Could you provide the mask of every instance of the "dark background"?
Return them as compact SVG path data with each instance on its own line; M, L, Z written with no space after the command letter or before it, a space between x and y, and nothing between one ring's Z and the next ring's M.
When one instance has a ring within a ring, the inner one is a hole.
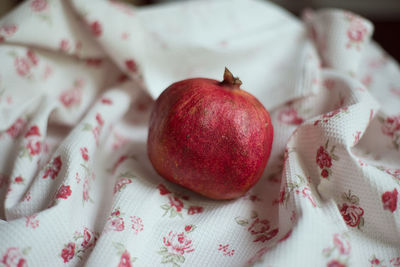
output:
M290 11L294 14L298 16L304 8L309 8L316 9L330 7L340 8L349 10L366 18L373 22L375 29L373 37L387 52L399 62L400 62L400 0L269 0L275 3ZM24 1L18 0L0 0L0 16L5 14L14 7ZM139 6L178 1L190 1L188 0L121 0L124 2L128 2Z

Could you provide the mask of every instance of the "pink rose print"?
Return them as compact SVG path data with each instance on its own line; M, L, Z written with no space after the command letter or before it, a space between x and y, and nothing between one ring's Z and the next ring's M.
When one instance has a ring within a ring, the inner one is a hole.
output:
M380 260L374 255L369 259L369 263L370 262L372 267L375 266L379 266L381 264L381 260Z
M16 57L14 63L16 70L18 74L18 75L23 76L21 77L28 76L30 73L30 69L31 67L27 59L22 57Z
M143 231L143 226L144 228L143 222L141 218L136 216L131 216L130 219L131 217L132 228L135 232L135 234L137 234L142 231Z
M194 251L192 240L188 238L188 237L186 233L182 232L178 234L172 231L170 231L167 237L163 237L163 242L165 246L171 254L176 254L183 255Z
M199 206L190 206L187 213L190 215L198 214L203 212L203 207Z
M15 247L9 247L3 256L1 262L2 263L7 267L16 267L14 266L21 267L26 267L28 266L25 258L24 257L23 253L21 253L19 249Z
M137 65L135 61L131 59L129 59L125 61L125 65L127 69L131 72L137 72Z
M59 46L60 50L65 52L69 50L70 48L70 44L68 40L66 39L62 39L60 42Z
M101 99L101 103L105 104L106 105L112 105L113 103L111 99L104 97Z
M88 149L85 147L81 148L80 149L82 157L85 161L88 161L89 160Z
M222 252L223 254L223 256L233 256L235 252L235 250L234 249L230 249L229 246L231 245L227 244L225 245L219 244L218 250Z
M40 131L38 127L39 126L34 125L36 126L32 126L25 135L25 138L32 136L39 136L39 137L41 136Z
M126 249L121 255L120 261L118 265L118 267L130 267L132 266L129 252Z
M71 192L70 185L61 185L61 186L58 191L56 195L56 198L59 199L67 199L70 195L71 197L72 190Z
M382 198L383 208L392 212L392 213L396 210L397 206L398 196L398 192L396 188L392 191L388 191L382 194Z
M83 249L87 249L95 245L97 240L96 234L95 234L88 229L89 228L84 227L83 234L83 240L81 244L81 246Z
M321 170L321 175L323 178L327 178L331 175L332 160L337 160L340 158L334 154L335 146L332 146L332 147L329 153L328 150L327 152L328 146L329 139L324 146L320 146L317 152L316 158L316 162L318 166Z
M44 11L47 7L48 4L46 0L33 0L31 3L31 9L35 12L39 12Z
M300 117L299 117L296 109L290 107L279 112L278 116L278 120L282 123L290 125L298 125L302 123L303 121L304 120Z
M95 21L90 24L90 28L94 36L99 37L102 35L102 25L97 21Z
M332 260L331 261L327 263L327 267L346 267L348 266L335 259L334 259Z
M176 211L179 212L181 211L184 206L181 200L176 196L168 196L169 202L171 207L175 207Z
M267 219L262 220L258 217L257 213L253 211L252 218L251 218L253 221L248 228L248 230L250 234L255 236L255 238L252 242L264 242L269 240L273 238L278 234L279 230L280 229L276 228L272 230L270 230L270 223ZM235 218L236 223L242 226L245 226L249 224L249 219L243 218L239 216Z
M112 230L117 231L123 231L124 229L124 223L123 218L119 217L120 218L115 218L111 220L111 226Z
M30 226L32 229L36 229L39 225L39 221L37 218L36 220L37 214L35 214L33 215L24 217L26 218L26 222L25 226L29 228Z
M339 251L340 254L349 255L351 249L349 241L346 239L345 239L343 235L336 233L333 238L333 242L335 246Z
M156 187L159 189L160 193L160 195L164 195L172 193L162 184L160 184Z
M400 131L400 115L396 115L396 116L387 117L383 122L381 129L384 134L389 136L392 137L399 131Z
M38 63L38 59L34 51L29 49L27 51L27 57L29 60L31 64L36 66Z
M18 118L16 122L9 128L6 131L6 132L11 138L15 138L19 136L23 129L26 123L26 121L22 118Z
M347 32L347 36L349 40L347 44L346 43L346 48L350 49L353 45L355 46L357 50L361 50L359 44L364 41L365 37L368 32L368 31L366 27L360 19L356 18L355 18L353 19L352 19L348 29Z
M18 26L13 24L9 24L11 25L4 25L0 27L0 33L3 32L7 37L11 36L16 33L16 32L18 28Z
M63 258L64 263L68 262L73 259L73 258L75 254L75 243L71 242L67 244L63 250L62 248L61 255L62 260Z
M62 92L59 98L60 102L67 108L78 105L81 103L82 96L82 92L81 88L75 87L70 89L69 89Z
M390 261L390 263L394 266L400 266L400 257L395 257L397 258L392 258Z
M128 184L132 183L132 180L133 179L124 177L120 179L116 182L118 183L115 183L114 188L114 194L118 192L121 192L121 188L122 189Z
M99 126L103 126L104 125L104 121L100 113L97 113L96 116L96 120Z
M249 232L253 235L257 234L264 233L270 228L268 220L261 220L257 217L253 222L249 228L248 227Z
M50 162L46 168L46 169L43 176L41 177L45 179L49 177L54 180L55 178L58 174L61 169L62 165L61 157L59 156L57 156Z
M107 223L105 228L105 232L112 231L117 231L119 232L124 230L125 228L124 220L120 211L119 208L116 208L107 219Z

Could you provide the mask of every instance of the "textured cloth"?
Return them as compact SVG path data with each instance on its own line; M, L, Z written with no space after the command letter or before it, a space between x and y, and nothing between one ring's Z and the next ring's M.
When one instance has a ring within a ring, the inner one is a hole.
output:
M373 25L367 20L349 12L337 10L306 11L302 21L266 1L200 1L135 9L115 1L73 0L34 0L25 2L0 20L0 265L11 266L243 266L400 266L400 73L398 64L371 40ZM244 89L256 96L270 112L274 127L274 143L270 159L261 180L243 197L230 201L212 201L164 180L153 170L146 153L147 124L153 100L172 82L192 77L222 78L225 65L242 79Z

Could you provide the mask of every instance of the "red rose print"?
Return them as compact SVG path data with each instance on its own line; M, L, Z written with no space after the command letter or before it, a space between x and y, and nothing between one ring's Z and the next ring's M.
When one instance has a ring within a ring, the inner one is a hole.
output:
M82 157L85 161L88 161L89 160L88 149L85 147L81 148L80 149Z
M189 253L194 251L193 245L191 240L186 236L184 232L178 234L171 231L170 231L168 235L168 237L163 237L163 242L166 247L171 254L175 254L184 255L185 253Z
M97 241L97 237L90 231L85 226L83 233L83 243L82 241L81 245L83 249L87 249L95 245L96 241Z
M325 167L330 168L332 165L332 160L329 154L324 148L323 146L320 146L319 150L317 151L316 162L319 166L321 169Z
M62 92L59 98L59 99L64 106L68 108L74 105L78 105L81 101L82 97L82 91L78 88L71 88L73 89L64 90L66 91Z
M115 183L114 188L114 195L116 192L120 192L123 187L128 184L132 183L132 180L124 177L124 178L119 179L117 183Z
M18 118L14 123L14 124L9 127L6 131L6 133L10 135L10 137L14 138L18 136L21 132L21 131L24 127L26 123L26 121L22 118ZM1 100L1 95L0 97L0 102Z
M276 229L274 229L262 235L260 235L252 242L264 242L269 240L273 238L278 234L279 230L277 227Z
M50 176L53 181L58 174L62 166L62 164L61 157L59 156L55 157L46 169L44 174L42 178L46 178Z
M15 247L9 247L3 256L1 263L2 263L7 267L26 267L28 266L25 259L19 249Z
M327 267L348 267L344 264L343 264L337 260L335 259L331 260L329 263L328 261Z
M41 142L39 141L29 140L29 141L27 145L27 149L29 150L29 154L32 156L39 154L41 151Z
M15 60L14 64L17 72L19 76L26 76L30 74L30 69L31 67L27 59L26 58L18 57Z
M17 177L13 180L17 183L22 183L23 182L23 178L20 176Z
M136 72L137 70L137 66L135 61L131 59L128 60L127 61L126 59L125 64L128 70L132 72Z
M131 216L132 228L136 233L136 234L141 231L143 231L143 226L144 228L143 222L141 218L136 216Z
M181 200L176 196L168 196L170 204L171 207L175 207L176 211L179 212L181 211L184 206Z
M75 252L75 243L71 242L67 244L63 250L62 248L61 255L62 259L63 257L64 263L68 262L72 259L73 259Z
M70 196L71 196L72 190L71 192L70 185L61 185L61 186L58 191L56 195L56 198L59 199L61 198L66 199Z
M339 249L340 254L349 255L351 249L349 241L343 238L341 234L336 233L335 235L334 233L333 241L334 245Z
M202 213L203 211L203 207L197 206L190 206L187 213L190 215L199 214L197 213Z
M101 36L102 32L102 25L97 21L95 21L90 24L90 26L91 30L94 36L98 37Z
M25 135L25 138L32 136L39 136L39 137L41 136L38 126L34 125L36 126L32 126Z
M398 196L398 192L396 188L392 191L388 191L382 194L382 198L383 208L392 212L393 212L396 210L397 206Z
M36 65L38 64L38 59L34 51L29 49L27 52L27 57L29 60L31 64Z
M118 263L118 267L129 267L133 266L131 264L130 255L128 251L126 250L122 253L119 264Z
M104 121L100 113L97 113L96 116L96 120L99 125L102 126L104 125Z
M112 105L113 104L111 99L103 97L101 100L101 104L102 103L106 105Z
M324 178L330 177L329 176L329 171L327 169L323 169L321 172L321 176Z
M160 184L156 187L159 189L160 193L160 195L164 195L172 193L162 184Z
M298 116L297 110L293 108L289 108L282 110L278 115L278 120L282 123L292 125L298 125L302 123L303 121L303 119L302 118Z
M353 205L348 205L347 203L343 203L342 207L340 207L340 212L347 225L351 226L349 227L355 227L359 225L360 219L364 213L364 210L360 207Z
M400 131L400 115L396 115L398 116L394 116L388 117L385 119L383 124L381 128L382 132L386 135L393 137L396 132L399 131Z
M48 4L46 0L36 0L32 1L31 5L31 9L36 12L40 12L45 10L46 9Z

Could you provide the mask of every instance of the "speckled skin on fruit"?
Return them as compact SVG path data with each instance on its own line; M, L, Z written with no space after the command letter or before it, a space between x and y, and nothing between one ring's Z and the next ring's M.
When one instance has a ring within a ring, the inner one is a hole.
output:
M236 86L210 79L200 78L194 78L175 83L170 86L159 96L152 110L147 145L149 159L158 173L166 179L213 199L232 199L243 195L258 181L264 170L270 154L273 138L273 129L268 112L256 98Z

